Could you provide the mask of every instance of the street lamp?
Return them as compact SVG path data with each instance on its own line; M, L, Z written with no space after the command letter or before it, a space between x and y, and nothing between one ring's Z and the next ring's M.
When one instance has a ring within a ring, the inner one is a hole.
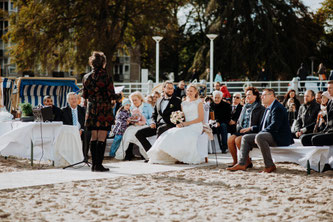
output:
M156 83L160 82L159 81L159 42L164 38L160 36L153 36L152 38L155 40L156 44Z
M219 35L215 34L208 34L206 35L210 40L210 90L212 93L213 89L213 59L214 59L213 55L214 45L213 43L214 39Z

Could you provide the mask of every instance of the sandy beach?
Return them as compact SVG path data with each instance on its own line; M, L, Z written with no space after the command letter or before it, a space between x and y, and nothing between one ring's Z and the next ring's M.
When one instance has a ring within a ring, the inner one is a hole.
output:
M308 176L305 169L297 165L288 163L277 163L278 169L276 173L266 174L258 172L263 166L263 162L259 160L254 162L255 167L244 172L227 172L225 164L221 164L217 167L213 166L135 176L124 176L112 179L89 180L23 188L0 190L0 221L333 221L333 171L327 171L323 173L312 172ZM16 171L30 169L28 160L6 159L0 157L0 172Z

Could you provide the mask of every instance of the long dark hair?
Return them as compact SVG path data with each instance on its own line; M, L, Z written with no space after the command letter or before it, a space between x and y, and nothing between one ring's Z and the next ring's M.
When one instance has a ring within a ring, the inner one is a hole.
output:
M295 93L295 99L296 97L296 91L293 89L291 89L284 95L283 106L285 106L290 97L290 93L293 92Z

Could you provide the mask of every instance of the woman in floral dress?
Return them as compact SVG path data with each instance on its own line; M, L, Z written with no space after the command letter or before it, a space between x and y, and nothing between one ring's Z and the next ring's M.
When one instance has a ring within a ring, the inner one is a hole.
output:
M115 96L114 88L112 78L107 73L105 68L106 64L106 58L103 52L96 52L95 50L89 58L89 64L93 69L93 71L85 75L83 81L83 98L88 100L87 104L86 119L85 125L89 131L91 131L92 135L90 143L90 149L92 157L92 171L102 172L105 171L109 171L109 169L103 167L102 162L103 162L105 149L107 132L111 130L111 126L114 120L111 101Z

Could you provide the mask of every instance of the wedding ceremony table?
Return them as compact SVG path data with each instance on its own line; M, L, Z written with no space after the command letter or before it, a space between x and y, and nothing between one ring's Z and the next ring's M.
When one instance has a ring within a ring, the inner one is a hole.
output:
M0 122L0 155L5 156L13 156L23 158L31 158L31 160L47 160L54 161L55 166L63 166L75 163L83 160L82 145L79 132L76 127L62 124L62 122L30 122L9 121L5 122Z

